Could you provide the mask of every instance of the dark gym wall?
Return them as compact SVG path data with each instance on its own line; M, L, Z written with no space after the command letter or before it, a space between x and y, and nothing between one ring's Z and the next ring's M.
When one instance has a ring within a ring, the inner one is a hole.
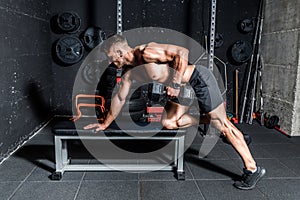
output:
M109 34L116 33L116 4L117 4L116 0L109 1L99 0L79 0L75 1L63 0L50 0L50 8L51 18L61 12L68 11L74 11L80 16L81 20L81 24L80 28L77 33L67 34L59 34L51 30L51 40L53 45L55 45L55 42L60 38L65 35L70 35L78 37L82 34L87 27L93 26L97 26L101 28ZM55 62L52 63L52 67L54 76L54 96L53 100L55 107L55 113L58 115L72 115L72 93L74 81L78 70L82 62L82 61L73 65L63 66ZM89 51L85 51L85 55L87 55ZM52 57L54 56L52 53Z
M204 34L209 36L210 6L210 0L123 0L123 30L150 26L154 26L168 28L179 31L188 35L204 46ZM224 45L215 50L215 54L227 64L228 83L227 102L227 110L234 113L234 80L233 75L236 68L240 71L239 75L240 94L244 83L243 79L245 78L244 73L246 68L246 64L238 65L233 64L228 61L227 51L232 44L238 40L245 40L252 43L253 33L243 34L238 31L237 25L240 20L246 18L255 18L257 12L259 0L252 1L234 0L219 1L217 3L217 14L216 31L223 34L224 38ZM87 27L93 25L101 27L109 35L116 32L116 17L117 1L93 0L79 0L71 3L67 0L52 0L50 4L50 9L51 17L62 11L76 11L80 16L82 20L80 31L72 35L79 36ZM73 83L81 62L70 66L61 66L54 62L53 63L55 90L54 100L55 104L56 114L71 114L71 100ZM52 43L64 35L57 34L52 31Z
M237 64L231 61L230 56L230 50L232 45L239 40L249 42L252 46L253 42L253 38L255 30L251 32L247 33L243 33L238 30L239 21L247 18L251 19L256 20L260 0L247 1L239 0L228 0L222 1L218 0L217 3L216 31L224 36L224 41L223 45L219 48L215 48L215 55L219 58L223 60L227 65L227 111L235 113L235 70L239 70L239 109L241 112L241 105L246 82L247 67L247 63Z
M0 75L1 83L0 107L1 111L0 122L0 161L24 141L45 122L52 116L50 107L51 103L53 79L52 78L50 47L50 34L48 2L45 0L36 1L32 0L19 0L15 1L9 0L2 0L0 3L0 44Z

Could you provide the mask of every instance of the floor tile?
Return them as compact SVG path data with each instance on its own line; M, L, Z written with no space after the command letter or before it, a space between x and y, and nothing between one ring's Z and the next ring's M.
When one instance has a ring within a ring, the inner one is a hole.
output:
M136 181L83 181L81 186L79 190L78 197L77 195L76 200L109 200L137 200L138 198L138 182Z
M20 158L16 157L11 157L5 161L0 166L0 181L23 181L33 170L36 166L35 164L25 159Z
M288 167L292 172L296 174L296 176L300 177L300 158L289 158L291 159L285 158L287 159L283 158L280 158L279 160L283 165Z
M7 199L12 195L15 190L20 184L22 182L15 181L11 181L7 182L7 181L5 182L0 182L0 199Z
M54 181L52 180L51 179L51 175L55 170L55 165L54 163L47 160L40 160L39 163L39 167L36 168L27 179L27 181ZM61 180L59 181L80 181L82 178L84 174L84 172L79 172L81 171L75 172L66 171L63 175Z
M196 160L188 160L187 164L191 171L194 178L197 179L236 179L240 177L240 171L237 166L235 166L233 162L230 160L210 160L200 159Z
M262 133L258 134L251 134L251 139L252 137L253 142L255 142L255 144L274 144L279 143L277 144L286 143L292 143L292 142L288 137L281 135L283 134L278 133L274 133L270 134L266 133Z
M249 148L251 153L254 158L254 159L263 158L272 158L272 154L271 154L266 150L264 149L264 145L259 145L255 143L253 143L249 145Z
M274 158L291 158L300 157L300 145L292 144L270 144L266 145L262 145L263 148Z
M200 190L205 198L205 200L242 200L240 199L247 200L260 200L267 199L265 195L262 193L256 188L252 190L248 191L243 191L238 189L233 186L233 182L228 180L198 180L197 183L200 189Z
M15 153L0 166L0 199L6 199L13 194L12 199L22 200L41 199L108 199L144 200L151 199L204 199L208 200L221 199L239 200L273 199L299 199L300 193L300 137L287 138L273 129L263 127L254 122L253 125L245 124L235 124L240 129L251 136L253 140L249 148L258 164L264 166L267 171L266 176L260 181L255 189L250 191L242 191L233 187L234 180L239 179L242 173L243 163L236 151L231 146L224 143L220 139L205 159L198 159L198 153L204 138L198 134L190 147L185 153L185 163L186 181L178 181L173 171L158 171L146 173L130 173L117 171L101 172L94 171L84 172L65 172L61 181L52 181L49 177L55 169L54 148L50 124ZM95 163L100 162L93 158L79 140L69 143L71 160L72 164L81 163ZM154 161L165 161L172 158L169 153ZM144 159L144 154L136 154L140 157L134 159ZM111 159L110 154L103 159ZM136 148L131 142L130 148ZM128 144L121 146L127 148ZM94 144L99 146L99 141ZM124 158L119 158L118 162Z
M188 200L195 200L195 199L199 200L204 199L201 193L199 192L197 187L194 181L144 181L140 182L140 191L141 199L146 200L161 200L166 199L183 200L181 199Z
M295 200L299 199L300 195L300 180L298 179L274 179L270 180L266 179L267 180L262 180L259 184L259 190L263 192L268 198L269 199L280 200L278 199L287 200Z
M257 165L262 166L265 168L267 173L266 172L265 178L269 178L286 177L295 177L296 175L294 172L287 167L282 164L278 159L256 159L256 161Z
M224 148L220 145L215 145L205 158L205 159L212 160L228 160L229 158L229 157L222 149ZM209 145L204 145L205 144L201 145L193 145L186 151L185 156L187 157L194 156L192 157L197 157L199 153L200 148L205 146L209 147Z
M177 176L176 172L168 171L155 171L153 172L143 173L139 173L139 180L170 180L177 181ZM191 173L187 167L186 165L185 168L185 180L192 180L193 178Z
M84 175L84 180L94 180L105 181L112 180L127 181L132 180L130 181L137 180L138 180L138 175L137 173L119 172L94 172L90 171L92 172L86 172L85 177Z
M14 200L31 200L35 199L50 200L56 199L73 200L79 185L79 182L24 182L22 185L16 192L11 199Z

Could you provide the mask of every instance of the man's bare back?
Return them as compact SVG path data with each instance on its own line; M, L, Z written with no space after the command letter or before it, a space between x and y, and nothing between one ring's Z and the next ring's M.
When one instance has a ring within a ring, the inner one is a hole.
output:
M133 67L126 72L129 76L128 78L139 82L144 83L155 81L162 83L168 83L173 80L172 79L174 71L168 64L167 64L146 63L138 66ZM182 80L182 84L188 82L194 69L194 65L188 65L185 72L184 72Z

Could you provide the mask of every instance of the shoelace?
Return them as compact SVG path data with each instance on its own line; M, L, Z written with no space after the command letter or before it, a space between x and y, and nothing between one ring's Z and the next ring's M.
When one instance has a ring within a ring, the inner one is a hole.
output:
M243 173L245 174L242 175L241 182L246 183L248 178L250 175L250 174Z

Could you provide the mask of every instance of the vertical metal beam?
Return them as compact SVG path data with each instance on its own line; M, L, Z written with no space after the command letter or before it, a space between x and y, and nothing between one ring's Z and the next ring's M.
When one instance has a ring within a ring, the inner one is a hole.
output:
M216 12L216 5L217 1L216 0L212 0L211 3L211 14L210 31L210 40L209 57L209 61L208 65L209 69L213 71L214 61L214 50L215 36Z
M62 172L63 170L63 165L62 150L62 140L59 138L61 137L55 136L55 157L56 171L58 172Z
M177 138L175 141L175 147L174 160L174 164L177 168L178 158L179 158L178 153L178 144L179 142Z
M185 140L184 136L180 136L182 137L179 137L178 142L178 151L177 155L178 159L177 168L177 172L184 172L184 165L183 167L184 159L184 138Z
M122 0L117 0L117 34L122 34Z
M67 141L65 140L60 141L62 142L62 150L61 148L62 160L63 166L67 165L68 163L68 154L67 145Z

